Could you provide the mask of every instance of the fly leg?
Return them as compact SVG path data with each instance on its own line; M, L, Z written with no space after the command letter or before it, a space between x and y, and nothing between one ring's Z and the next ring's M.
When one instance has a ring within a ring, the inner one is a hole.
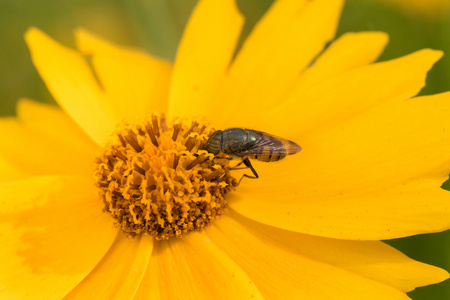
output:
M243 167L238 167L241 166L244 162L244 160L241 161L236 165L235 166L230 168L230 170L235 170L248 169L248 167L247 166Z
M252 176L244 174L243 176L247 177L248 178L256 179L260 177L259 176L253 167L249 159L247 158L246 157L243 161L243 162L247 168L251 168L250 169L254 175L255 176Z
M238 187L240 184L240 183L244 177L251 178L251 179L255 179L259 178L259 176L253 167L249 159L248 158L244 158L236 167L237 167L243 163L246 167L244 168L249 168L252 172L254 176L249 175L245 174L243 174L239 181L237 185ZM241 169L243 168L238 168ZM235 169L234 167L233 169Z

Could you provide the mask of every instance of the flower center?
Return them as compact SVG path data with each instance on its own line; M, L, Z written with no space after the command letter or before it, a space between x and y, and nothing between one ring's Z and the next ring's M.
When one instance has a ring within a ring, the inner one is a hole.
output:
M229 173L229 160L225 158L218 158L204 150L200 150L214 131L211 127L197 120L189 122L176 118L172 124L166 122L164 116L153 115L146 119L128 123L121 123L113 136L96 160L94 175L100 196L105 205L104 211L113 216L117 227L130 236L141 234L149 234L159 240L182 235L192 230L200 229L222 214L227 204L224 195L237 187L237 180Z

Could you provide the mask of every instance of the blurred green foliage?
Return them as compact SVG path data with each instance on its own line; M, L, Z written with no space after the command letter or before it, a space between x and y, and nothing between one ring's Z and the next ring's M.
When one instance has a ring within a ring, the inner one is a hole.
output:
M78 27L82 27L120 44L131 45L142 47L157 56L170 60L174 59L178 42L196 0L82 0L76 1L58 0L29 1L25 0L1 0L0 5L0 39L3 45L0 49L0 93L2 97L0 104L0 116L15 115L15 103L21 96L50 103L54 101L32 65L23 37L25 30L31 26L37 27L65 45L74 46L72 30ZM385 60L401 56L423 48L441 49L450 54L450 14L442 12L431 18L407 12L379 3L375 0L347 0L339 27L338 36L345 32L354 31L383 31L390 34L390 42L380 60ZM389 243L415 259L443 267L450 271L450 232L430 234L389 241ZM431 94L449 90L450 66L450 56L446 55L436 65L429 73L426 87L420 94ZM256 22L271 5L272 0L238 0L238 4L246 19L241 43ZM420 288L408 295L414 299L450 299L450 281L436 285Z

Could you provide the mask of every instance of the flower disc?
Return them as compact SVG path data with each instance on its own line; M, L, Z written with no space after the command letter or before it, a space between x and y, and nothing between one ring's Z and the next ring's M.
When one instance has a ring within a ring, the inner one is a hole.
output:
M223 196L236 187L238 181L229 174L229 159L215 157L202 148L214 130L210 127L197 121L188 122L177 119L172 124L168 124L163 116L152 115L151 118L131 123L122 123L96 160L96 167L94 173L100 196L105 205L104 210L115 218L115 222L127 235L149 234L158 239L167 239L174 236L178 237L192 230L200 229L222 214L227 203Z

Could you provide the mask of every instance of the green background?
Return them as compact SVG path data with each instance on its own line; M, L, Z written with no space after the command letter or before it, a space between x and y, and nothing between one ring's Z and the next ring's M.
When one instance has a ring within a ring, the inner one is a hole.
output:
M160 57L173 60L178 42L190 13L196 2L195 0L82 0L78 1L56 0L30 1L26 0L1 0L0 5L0 40L2 41L0 49L0 94L3 98L0 102L0 116L15 115L15 103L22 96L49 103L54 101L32 65L23 37L25 30L31 26L37 27L65 45L74 46L72 30L78 27L83 27L119 44L142 47ZM422 48L440 49L450 54L450 13L442 10L432 17L424 16L418 13L404 11L395 7L368 0L348 0L345 5L338 32L338 36L345 32L374 30L387 32L390 36L390 42L380 60L385 60L401 56ZM414 259L442 267L450 272L450 232L430 234L389 241L388 243L396 247ZM432 94L449 90L450 80L450 55L445 55L429 73L426 86L420 94ZM238 4L246 19L243 37L248 34L254 24L264 13L273 1L267 0L238 0ZM450 280L440 284L416 289L408 295L414 299L450 299Z

